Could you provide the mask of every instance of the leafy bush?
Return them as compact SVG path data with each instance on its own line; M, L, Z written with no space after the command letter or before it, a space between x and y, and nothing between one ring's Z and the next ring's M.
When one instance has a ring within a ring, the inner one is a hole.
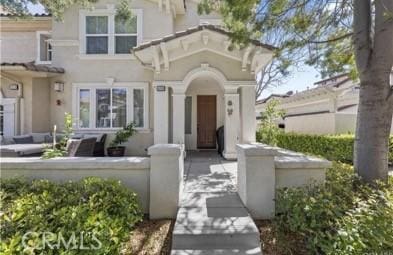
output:
M45 180L28 181L19 179L1 180L0 198L3 204L0 215L2 241L0 247L0 254L119 254L123 242L127 240L129 233L137 222L141 221L142 217L136 194L123 186L119 181L109 180L104 180L94 177L90 177L77 182L69 182L62 184L55 183ZM47 245L43 247L42 238L49 239L46 233L50 232L55 234L49 236L51 243L55 247L54 251ZM63 239L67 242L72 239L73 234L76 238L70 248L67 249L64 245L55 246ZM23 247L24 235L30 231L38 234L27 236L28 249ZM98 250L85 250L81 249L82 242L84 247L98 247ZM101 244L100 248L97 239ZM83 235L83 240L79 238Z
M338 161L346 163L353 163L353 157L354 135L350 134L342 135L312 135L289 133L277 133L276 136L277 146L291 150L308 154L311 154L323 157L333 161ZM389 161L393 163L393 136L390 137ZM259 140L257 141L264 142Z
M265 111L263 113L260 125L257 134L257 140L263 143L273 145L277 145L277 139L278 135L284 131L277 126L277 120L282 118L286 113L282 110L278 109L280 102L277 100L272 100L267 103Z
M300 188L283 189L278 191L276 205L277 216L276 221L280 233L296 233L301 235L311 254L383 254L393 251L393 184L391 178L389 184L378 183L377 188L372 188L362 183L354 174L351 166L339 163L335 163L331 169L327 171L327 179L325 185L317 185Z

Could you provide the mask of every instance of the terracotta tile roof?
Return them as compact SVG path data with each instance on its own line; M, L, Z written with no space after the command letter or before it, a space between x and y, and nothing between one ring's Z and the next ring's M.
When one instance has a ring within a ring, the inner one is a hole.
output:
M3 62L0 64L3 68L3 66L12 66L19 67L17 66L23 67L27 70L31 71L40 72L58 73L63 74L61 73L65 73L65 70L62 68L53 67L45 65L38 65L33 62L23 63L15 63Z
M150 47L154 45L158 45L163 42L167 42L172 40L178 38L198 32L204 30L209 30L220 33L229 36L232 34L229 31L225 30L214 25L208 24L204 24L196 27L190 28L186 30L177 32L173 34L164 37L160 39L155 40L145 43L133 48L134 51L139 51ZM273 50L277 49L276 47L266 44L259 42L261 41L255 40L250 40L251 43L257 46L260 46L266 48L270 50Z
M18 15L7 13L0 13L0 17L10 17L8 18L17 17L22 17L22 15ZM42 13L40 14L36 13L38 14L33 14L32 17L52 17L52 15L50 14Z
M267 97L260 100L256 101L256 105L261 104L262 104L266 103L269 99L274 98L287 98L293 95L292 91L289 92L285 94L272 94Z

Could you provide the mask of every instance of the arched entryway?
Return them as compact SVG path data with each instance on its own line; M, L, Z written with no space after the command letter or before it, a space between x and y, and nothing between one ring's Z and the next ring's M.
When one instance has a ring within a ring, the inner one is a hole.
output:
M219 127L224 126L225 121L224 90L220 83L213 76L206 73L203 73L190 82L185 93L185 145L187 150L206 149L216 149L217 145L216 132Z

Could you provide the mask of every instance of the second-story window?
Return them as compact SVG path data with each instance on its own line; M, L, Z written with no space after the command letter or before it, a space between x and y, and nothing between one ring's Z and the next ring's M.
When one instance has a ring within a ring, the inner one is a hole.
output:
M51 33L48 31L37 31L37 54L36 63L39 64L50 64L52 59L52 46L50 42L51 38Z
M108 54L108 45L109 47L108 41L109 37L108 30L108 16L86 16L86 54Z
M118 54L129 54L131 49L137 45L137 17L135 16L130 19L125 21L121 19L116 19L115 17L115 53Z
M96 55L110 55L131 54L131 49L141 42L142 42L141 30L142 26L141 22L142 20L142 10L134 10L134 15L132 18L125 20L116 17L115 11L97 10L95 11L81 11L81 44L81 54Z

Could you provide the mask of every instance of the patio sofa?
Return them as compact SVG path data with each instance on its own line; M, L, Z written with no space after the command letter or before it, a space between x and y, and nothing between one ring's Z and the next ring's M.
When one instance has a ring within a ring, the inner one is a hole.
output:
M105 144L107 136L107 134L101 133L76 133L70 138L75 139L79 139L96 138L96 142L94 148L93 156L96 157L104 157L105 155Z
M34 156L40 156L45 148L47 146L52 142L49 140L50 134L49 132L46 133L32 133L24 135L10 137L6 138L2 137L1 144L0 153L1 157L13 157Z

